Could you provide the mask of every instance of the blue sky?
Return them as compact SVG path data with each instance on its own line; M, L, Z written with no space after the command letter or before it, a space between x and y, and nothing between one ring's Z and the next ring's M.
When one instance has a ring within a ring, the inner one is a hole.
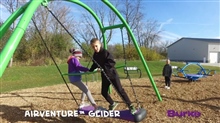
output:
M205 38L220 38L220 0L143 0L142 2L144 15L147 19L151 18L157 21L159 25L159 29L158 30L162 31L161 36L163 41L164 40L177 41L175 40L182 37ZM3 6L0 6L0 16L3 20L8 17L6 10L1 7ZM89 2L87 0L83 0L83 2L85 1ZM91 3L92 0L90 0Z
M156 20L157 20L161 27L158 29L163 31L162 35L167 39L172 39L176 37L185 37L206 38L220 38L220 1L218 0L213 1L211 0L189 0L191 1L183 0L174 0L176 1L168 0L161 1L153 0L144 0L145 10L147 18L152 18Z

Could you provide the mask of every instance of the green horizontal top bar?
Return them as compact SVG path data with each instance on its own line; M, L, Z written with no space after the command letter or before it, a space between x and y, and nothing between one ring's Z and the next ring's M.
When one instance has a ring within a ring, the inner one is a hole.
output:
M105 31L109 29L122 28L124 27L124 24L117 24L119 25L115 25L104 27L103 28L104 32Z
M114 67L117 69L125 67L127 65L121 65L119 66Z

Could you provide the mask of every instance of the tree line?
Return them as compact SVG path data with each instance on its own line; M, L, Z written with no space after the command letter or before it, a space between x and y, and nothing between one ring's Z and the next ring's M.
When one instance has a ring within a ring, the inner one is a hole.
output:
M81 18L77 19L72 11L73 6L69 6L61 2L63 1L57 1L55 2L49 2L48 7L51 9L58 19L64 26L74 37L74 39L67 33L63 27L59 24L43 6L40 6L35 13L20 43L13 56L14 62L27 65L34 65L51 64L52 62L50 55L44 45L40 37L40 34L47 45L49 50L55 59L60 62L65 61L69 54L68 49L74 47L82 48L85 60L90 58L87 54L92 55L93 52L89 45L90 38L97 37L101 39L102 35L100 30L92 17L88 12L82 12L80 17ZM166 57L166 46L168 46L168 42L160 42L160 31L157 31L159 27L157 21L152 19L144 20L144 15L142 12L143 7L140 0L129 0L121 1L113 1L114 6L119 10L126 20L134 34L142 52L145 59L148 60L158 60ZM113 39L117 32L114 30L108 30L106 34L108 45L108 50L113 54L116 59L124 59L124 57L129 60L138 60L139 58L138 54L131 41L129 34L125 31L122 32L124 36L125 43L123 48L123 43L111 44L112 39ZM117 24L119 21L115 14L102 4L96 5L98 4L94 2L93 4L89 4L91 8L95 11L104 26L107 26ZM16 0L9 0L5 1L1 1L1 4L5 6L11 14L18 8L24 4L24 1ZM3 37L0 44L0 49L2 49L5 43L6 43L14 29L16 24L20 20L17 20L13 25L7 32ZM38 31L33 23L34 21L37 25ZM79 47L76 42L80 43Z

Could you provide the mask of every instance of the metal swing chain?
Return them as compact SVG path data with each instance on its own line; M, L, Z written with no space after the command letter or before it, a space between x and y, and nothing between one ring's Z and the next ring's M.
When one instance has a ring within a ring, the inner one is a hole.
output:
M122 41L123 47L123 54L125 55L123 55L125 62L125 67L127 67L126 57L125 52L124 40L123 36L123 32L122 29L124 28L120 28L121 32Z
M48 46L47 45L40 32L37 26L36 27L36 23L32 18L32 20L37 31L38 32L41 39L47 50L55 65L59 72L59 73L61 76L63 80L69 91L77 105L79 106L79 104L73 94L65 79L62 74L62 73L54 59L50 51L49 50Z
M133 86L133 84L130 77L129 72L127 72L127 76L130 82L132 89L133 92L135 97L136 102L139 108L141 107L140 104L140 103L137 96ZM120 28L121 30L121 34L123 46L123 50L125 62L125 67L127 67L126 57L125 52L124 40L123 33L122 29L124 28Z
M88 83L87 80L88 82L87 77L87 73L85 76L86 81L86 85L88 85ZM87 68L88 68L91 61L91 58L88 64L87 63Z
M74 40L80 47L92 60L92 62L93 60L96 65L97 63L97 65L102 71L104 75L111 84L113 85L112 82L105 72L104 72L102 67L93 59L94 58L90 56L92 55L89 55L87 51L81 46L83 45L79 45L81 44L75 39L76 38L71 35L71 34L65 27L58 19L53 13L46 5L45 7L52 15L59 23L65 30ZM125 102L124 98L122 98L122 97L119 93L117 89L113 86L116 91L123 101ZM128 103L127 106L129 107Z

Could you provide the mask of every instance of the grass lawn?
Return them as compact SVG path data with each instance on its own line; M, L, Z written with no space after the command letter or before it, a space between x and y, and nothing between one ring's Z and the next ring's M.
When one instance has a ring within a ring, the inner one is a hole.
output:
M39 87L53 85L64 83L64 82L55 65L50 65L52 66L14 66L11 68L7 68L4 73L2 77L0 79L0 92L7 92L21 89ZM164 61L147 61L147 64L151 73L153 77L161 76L162 71L161 73L163 67L165 63ZM127 66L136 66L140 68L142 72L142 77L145 78L147 77L147 74L141 61L127 61ZM86 80L90 82L94 80L100 79L100 77L98 73L94 75L87 75L87 77L83 76L83 81L87 81ZM59 67L62 73L67 73L67 64L60 64ZM118 68L120 69L117 69L121 79L123 79L127 76L124 73L123 68ZM194 72L198 70L199 66L190 66L187 70ZM203 66L206 69L217 70L215 71L220 72L219 67ZM171 63L174 67L175 66L183 67L185 64L177 62L173 62ZM117 66L124 65L124 61L117 61L116 67ZM132 78L136 78L140 75L134 73L133 71L133 74L130 74ZM89 62L81 62L82 65L87 66ZM66 82L69 82L67 76L64 76Z

